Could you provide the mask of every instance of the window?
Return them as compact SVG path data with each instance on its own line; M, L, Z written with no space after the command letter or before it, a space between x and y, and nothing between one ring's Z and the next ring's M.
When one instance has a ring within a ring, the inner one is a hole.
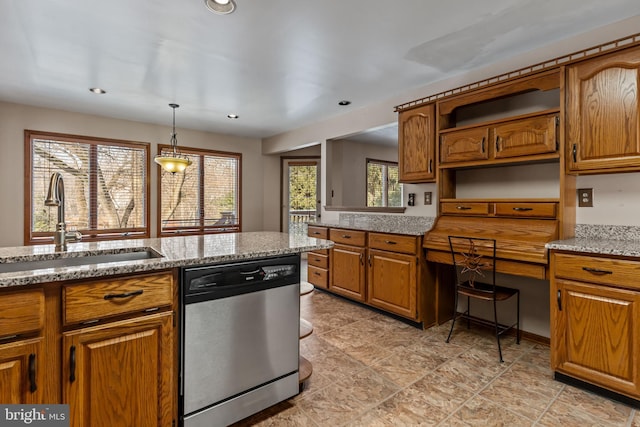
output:
M139 237L149 237L148 217L149 211L147 195L149 191L148 169L149 165L149 144L89 137L27 131L25 133L25 166L26 170L25 189L25 244L50 243L57 223L58 208L45 206L44 202L47 194L50 176L57 171L62 175L65 195L64 213L67 230L77 230L81 232L84 240L91 240Z
M367 159L367 176L366 180L367 196L367 207L398 207L402 206L402 186L399 182L398 165L397 163L379 160Z
M240 189L241 185L241 154L180 147L181 154L185 155L193 162L184 172L172 174L159 167L159 196L158 196L160 216L158 235L199 234L241 231ZM159 153L170 153L172 148L168 145L159 145L158 149Z

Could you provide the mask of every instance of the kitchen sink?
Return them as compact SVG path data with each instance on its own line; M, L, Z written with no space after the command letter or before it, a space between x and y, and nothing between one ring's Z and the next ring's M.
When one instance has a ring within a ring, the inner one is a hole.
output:
M32 260L28 260L15 262L0 263L0 273L37 270L38 269L58 268L114 262L144 260L147 259L162 258L161 254L149 248L141 248L138 250L116 253L106 252L102 253L98 252L92 252L88 255L85 255L81 252L73 252L54 254L52 258L42 259L41 256Z

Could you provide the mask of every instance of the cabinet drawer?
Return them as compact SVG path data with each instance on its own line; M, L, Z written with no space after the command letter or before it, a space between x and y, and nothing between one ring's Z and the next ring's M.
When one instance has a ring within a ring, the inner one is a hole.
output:
M557 277L581 281L636 289L640 289L640 283L637 278L640 277L640 262L578 255L562 254L555 254L555 268L554 275Z
M378 249L388 251L411 254L415 254L417 252L418 248L417 238L412 236L404 236L391 234L373 233L369 233L369 247L373 249Z
M495 215L498 216L525 217L533 217L556 218L556 203L548 202L550 203L496 203L495 208Z
M328 255L323 255L311 252L308 255L308 264L311 265L321 268L327 269L329 266L329 259Z
M330 229L330 239L336 243L340 243L353 246L365 246L366 242L366 232L360 231L341 229Z
M4 293L0 295L0 338L35 332L42 329L44 321L44 294L42 289Z
M328 288L328 269L319 268L308 264L308 276L307 280L312 284L319 287L326 289Z
M328 228L324 227L310 226L308 226L308 236L311 237L323 239L328 239Z
M444 214L472 215L489 215L489 203L485 202L464 202L441 202L441 213Z
M152 308L172 305L173 281L171 274L155 274L109 280L102 280L84 284L63 286L63 316L65 325L129 313L138 312Z

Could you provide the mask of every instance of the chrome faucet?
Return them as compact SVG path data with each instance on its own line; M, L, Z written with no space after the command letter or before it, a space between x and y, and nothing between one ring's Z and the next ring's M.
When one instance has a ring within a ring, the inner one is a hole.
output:
M82 236L78 231L67 232L66 227L64 209L65 198L64 197L64 185L62 175L56 172L51 175L47 196L44 203L47 206L58 206L58 217L54 237L55 251L65 251L67 248L67 242L76 242L81 240Z

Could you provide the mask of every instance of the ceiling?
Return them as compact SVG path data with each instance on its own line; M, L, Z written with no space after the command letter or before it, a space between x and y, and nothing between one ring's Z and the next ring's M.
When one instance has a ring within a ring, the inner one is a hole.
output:
M206 10L203 0L166 0L144 1L118 0L0 0L0 100L145 122L170 125L171 111L167 104L173 102L182 105L176 113L177 126L256 138L268 137L383 100L458 73L462 73L569 36L640 14L640 3L636 0L401 0L298 1L294 0L236 0L237 10L231 15L216 15ZM90 87L103 87L108 93L99 96L88 91ZM342 98L353 102L348 106L337 105ZM226 117L230 112L240 115L235 121Z

